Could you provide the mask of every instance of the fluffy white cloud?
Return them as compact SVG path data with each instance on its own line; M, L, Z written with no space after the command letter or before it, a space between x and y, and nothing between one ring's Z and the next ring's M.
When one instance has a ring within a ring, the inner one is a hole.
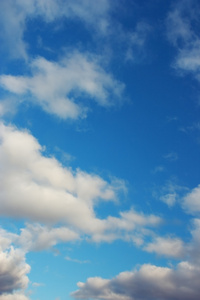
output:
M173 257L175 258L179 258L185 253L184 244L182 240L178 238L174 238L168 237L169 238L161 237L156 237L153 241L143 248L147 251L149 252L153 252L163 256Z
M21 250L17 249L15 249L11 246L10 248L5 251L1 251L0 254L0 299L7 299L6 296L5 296L1 294L7 293L11 293L15 290L19 289L23 289L27 287L28 281L28 277L25 275L30 271L30 267L25 261L24 254Z
M85 55L78 52L74 52L58 63L49 61L41 57L34 60L31 65L32 76L22 76L2 75L0 78L0 83L3 88L23 99L28 99L39 105L47 112L64 119L69 118L75 119L85 115L87 110L83 102L85 95L102 106L109 106L115 104L116 100L120 100L124 86L112 77L112 75L104 71L100 66L97 58L90 55Z
M173 300L178 299L191 300L191 299L195 300L199 299L200 289L199 285L200 267L192 265L187 262L182 262L174 269L163 267L158 267L154 265L144 265L138 270L131 272L125 272L121 273L115 278L107 280L97 277L87 279L86 283L79 282L78 284L79 290L72 293L72 296L77 299L86 299L117 300L115 299L124 300L151 300L155 299L164 300Z
M67 242L79 239L79 235L75 232L65 227L52 228L38 224L27 224L27 227L21 229L21 233L17 240L16 241L24 250L29 251L39 251L50 248L60 242Z
M2 245L7 243L11 240L19 243L25 249L37 250L41 249L45 249L54 245L59 242L63 242L75 240L84 235L96 242L106 241L110 242L116 239L131 240L138 244L142 244L145 236L150 235L152 226L157 226L161 223L161 219L154 215L146 215L137 212L132 209L126 212L120 212L118 217L108 216L104 219L98 218L95 213L95 208L99 201L115 201L119 191L124 191L125 187L124 182L118 179L110 183L107 182L100 177L94 174L89 174L80 170L73 171L69 168L64 167L54 158L45 157L42 153L42 147L32 135L25 131L20 131L13 127L1 124L0 129L0 197L1 215L30 220L48 224L44 226L38 224L30 225L23 229L19 238L14 235L9 237L9 240L3 240ZM58 222L61 227L51 227Z
M97 2L92 0L75 0L77 1L70 0L66 1L62 0L28 0L30 1L22 0L2 0L0 3L0 19L1 31L0 35L2 43L5 47L12 55L14 57L20 57L27 58L27 46L24 40L24 33L27 27L26 21L29 19L33 19L40 16L45 22L51 22L63 18L77 19L83 22L84 24L89 25L94 29L96 29L102 33L106 33L109 23L108 13L110 8L109 0L102 0Z
M97 175L91 175L79 170L73 173L71 169L63 168L56 159L46 157L41 155L42 148L34 137L27 132L23 131L19 131L12 127L7 127L1 124L0 129L0 191L1 214L22 218L26 218L38 221L47 222L54 222L63 221L79 228L87 232L91 232L97 230L102 230L102 220L96 219L93 209L94 203L100 198L104 201L115 199L117 188L109 184Z
M26 296L22 294L18 293L13 293L15 294L6 294L0 295L0 300L28 300L31 299Z
M190 213L194 215L199 215L200 211L200 185L198 185L198 186L189 192L183 199L183 204L182 204L184 209L189 213Z
M108 217L104 222L105 227L103 232L95 232L92 237L92 240L96 242L103 242L101 241L111 242L117 239L121 239L126 241L130 241L134 243L139 246L143 244L146 236L151 236L152 234L151 228L160 225L162 221L160 217L153 215L146 215L142 213L138 213L132 209L126 212L120 212L119 217L108 216Z

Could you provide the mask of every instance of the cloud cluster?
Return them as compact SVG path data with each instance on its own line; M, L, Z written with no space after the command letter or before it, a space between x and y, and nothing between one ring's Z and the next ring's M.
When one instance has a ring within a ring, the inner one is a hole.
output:
M72 119L76 119L79 117L83 117L86 113L87 109L83 104L83 99L86 97L93 100L100 105L105 107L116 104L116 100L119 100L122 95L124 85L112 77L112 75L104 71L100 66L97 58L91 55L83 54L79 52L74 52L69 55L59 62L52 62L40 57L34 60L30 65L32 76L22 76L2 75L0 78L0 83L3 88L22 99L27 99L39 105L47 112L55 115L63 119L71 118Z
M34 137L26 131L21 131L11 126L7 126L0 124L0 195L1 215L42 223L43 225L37 224L27 225L27 227L21 230L20 237L16 238L16 235L10 237L11 241L16 241L27 250L40 250L49 248L59 242L65 242L79 239L83 235L95 242L110 242L117 239L129 240L139 245L143 244L144 240L146 236L152 235L151 228L159 225L162 221L160 217L153 215L147 215L137 212L133 209L124 212L120 212L118 216L108 216L104 219L101 219L96 216L95 209L100 201L116 201L119 192L126 189L124 182L118 179L114 180L109 183L97 175L93 174L89 174L80 170L74 171L70 168L63 167L54 157L45 157L42 152L42 147ZM60 227L54 227L58 223ZM7 243L5 239L2 243Z
M30 270L30 266L25 262L24 254L21 250L17 249L15 249L11 246L5 251L1 251L0 254L0 279L1 277L0 284L0 299L7 299L6 297L10 300L9 296L5 296L4 295L4 294L8 294L18 289L24 289L27 287L28 281L27 272L28 274Z
M164 300L173 300L177 299L190 300L195 300L199 299L200 289L199 285L200 267L191 264L187 262L180 262L175 269L164 267L158 267L150 264L144 265L138 270L130 272L122 272L115 278L108 280L97 277L87 279L86 283L79 282L78 285L79 289L71 294L76 299L83 299L120 300L151 300L155 299Z

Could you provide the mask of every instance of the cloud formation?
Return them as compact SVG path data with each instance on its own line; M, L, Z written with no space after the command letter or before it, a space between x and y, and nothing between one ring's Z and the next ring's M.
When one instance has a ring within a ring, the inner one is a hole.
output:
M157 267L157 266L148 264L144 265L138 270L130 272L122 272L115 278L108 280L97 277L89 278L85 283L79 282L78 285L79 289L71 294L75 299L91 299L98 300L96 299L107 300L151 300L155 299L164 300L174 300L178 299L189 300L195 300L199 299L200 289L199 284L200 268L187 262L180 262L175 269L164 267Z
M33 225L28 224L26 228L22 230L19 241L25 248L34 250L45 249L54 245L60 241L70 241L79 239L79 235L86 235L95 242L100 242L104 241L108 242L118 239L130 240L136 243L142 243L145 236L151 234L150 228L159 225L162 221L160 217L153 215L147 215L137 212L132 209L124 212L120 212L118 217L108 216L104 219L98 218L95 213L95 209L99 201L115 201L120 191L124 191L125 187L124 182L118 179L109 183L97 175L93 174L89 174L80 170L74 171L70 168L63 167L55 158L45 157L42 153L42 147L34 137L26 131L20 131L13 127L1 124L0 129L0 195L1 215L47 224L45 226L37 224ZM58 228L52 226L59 223L65 225Z
M32 76L22 76L2 75L0 78L0 85L6 90L17 96L22 100L28 100L42 107L47 112L55 115L63 119L69 118L74 119L85 116L87 109L83 101L85 97L94 100L98 105L106 107L119 103L124 88L123 84L116 80L100 66L97 58L91 55L83 54L79 52L75 52L65 57L61 62L52 62L40 57L34 60L30 65Z
M144 247L144 250L148 252L153 252L159 255L164 256L170 257L179 258L183 255L185 251L184 246L185 246L182 240L178 238L174 238L168 237L167 238L163 237L157 237L155 238L154 238L153 242L149 243L148 245Z
M19 249L15 249L11 246L10 248L5 251L1 251L0 254L0 279L1 277L0 284L0 299L4 299L4 294L2 297L2 294L8 293L8 294L18 289L25 289L27 286L29 279L28 281L27 273L29 273L30 269L29 265L25 263L24 253L20 250Z
M198 186L190 191L183 199L183 207L187 212L192 214L195 215L199 215L200 213L200 185L198 185Z

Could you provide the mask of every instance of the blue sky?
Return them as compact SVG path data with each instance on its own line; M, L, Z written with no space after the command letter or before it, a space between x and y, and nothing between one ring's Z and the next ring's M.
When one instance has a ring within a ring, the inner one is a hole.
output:
M74 0L1 0L0 6L0 200L0 300L70 300L74 299L101 300L199 300L200 255L200 167L200 99L199 95L200 73L200 9L198 1L192 0L170 1L152 0L148 1Z

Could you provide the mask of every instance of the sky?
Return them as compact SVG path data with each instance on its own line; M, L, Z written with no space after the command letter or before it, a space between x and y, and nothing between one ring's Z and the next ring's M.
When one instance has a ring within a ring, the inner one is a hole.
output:
M200 292L200 112L200 5L198 0L148 0L0 0L0 300L78 300L198 300Z

